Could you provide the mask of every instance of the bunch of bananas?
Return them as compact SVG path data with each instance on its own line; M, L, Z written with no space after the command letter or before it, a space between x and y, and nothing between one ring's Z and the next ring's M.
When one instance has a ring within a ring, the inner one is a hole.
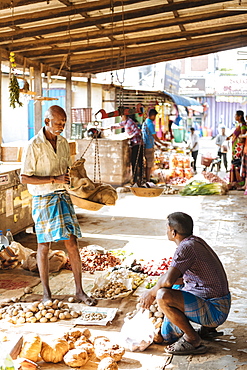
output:
M14 74L12 74L10 79L9 88L10 98L9 96L10 102L10 107L15 108L16 108L16 103L20 105L18 106L23 106L23 102L22 104L19 100L19 93L20 95L19 88L19 84L17 78Z

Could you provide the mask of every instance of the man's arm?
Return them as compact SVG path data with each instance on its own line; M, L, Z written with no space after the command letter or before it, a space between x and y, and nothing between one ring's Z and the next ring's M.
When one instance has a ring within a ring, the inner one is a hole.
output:
M181 272L175 267L169 267L168 271L163 275L161 276L156 285L147 292L144 293L141 298L140 301L141 304L144 309L148 309L155 299L157 293L160 288L172 288L173 285L177 283L177 284L181 284L183 282L180 280L181 276Z
M70 181L69 176L68 174L64 174L57 176L35 176L37 175L28 176L24 174L21 174L20 176L20 180L22 184L29 184L38 185L51 183L54 184L54 183L59 184L69 184Z
M160 143L162 145L168 145L170 144L166 143L158 138L157 134L154 134L152 135L155 141L156 142Z

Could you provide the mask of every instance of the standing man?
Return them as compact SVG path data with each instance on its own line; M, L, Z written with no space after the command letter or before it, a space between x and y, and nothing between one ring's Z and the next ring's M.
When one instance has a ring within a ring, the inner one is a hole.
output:
M145 121L142 126L142 131L144 146L144 154L146 161L146 181L149 182L150 180L151 170L154 164L154 145L156 141L162 145L166 145L165 143L158 138L155 129L154 120L155 122L156 115L159 113L154 109L150 109L148 116L148 117Z
M168 215L168 224L167 231L168 239L175 242L177 247L170 266L167 272L161 276L156 285L142 296L140 302L144 309L148 309L156 299L160 310L164 313L165 317L161 329L161 334L165 342L168 346L166 352L177 355L200 354L205 353L207 349L201 342L201 338L218 335L216 328L226 321L230 308L231 300L226 273L220 260L216 254L204 240L198 237L193 235L193 220L189 215L181 212L176 212ZM201 325L198 333L189 322L194 322ZM173 285L181 285L177 288Z
M193 169L195 175L197 173L196 168L196 164L199 148L199 138L195 131L194 127L191 127L190 130L191 134L190 135L189 141L192 154L193 160L194 160L193 165Z
M227 161L228 143L226 140L227 140L227 137L225 133L225 127L221 127L221 134L218 134L216 138L216 144L219 148L218 151L218 155L220 158L223 157L224 166L226 171L227 171L227 165L228 167ZM224 146L223 144L224 142Z
M94 305L98 302L86 295L82 287L82 281L81 262L76 238L81 237L80 229L69 194L65 191L65 184L69 183L68 167L70 166L70 151L68 141L60 135L64 129L66 121L66 113L61 107L54 105L49 108L45 114L45 126L29 141L28 145L23 154L21 174L21 182L28 185L28 189L33 197L32 211L37 237L38 244L37 253L37 263L43 288L43 302L51 300L51 293L49 285L49 270L48 253L52 241L63 240L68 253L74 277L76 289L76 298L84 303L88 305Z

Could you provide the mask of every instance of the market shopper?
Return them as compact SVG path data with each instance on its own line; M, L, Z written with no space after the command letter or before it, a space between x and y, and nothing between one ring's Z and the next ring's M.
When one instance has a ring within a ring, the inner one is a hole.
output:
M199 138L197 134L195 132L195 128L193 127L191 127L190 130L189 145L191 150L191 154L193 158L193 170L195 174L197 173L196 168L196 163L198 155L199 149Z
M76 238L81 237L80 229L69 194L65 191L65 184L69 183L68 167L70 166L70 151L68 143L66 139L60 135L64 129L66 121L66 113L60 106L54 105L49 108L45 114L45 126L28 143L23 154L21 173L21 182L28 185L28 190L33 195L32 211L38 243L37 254L37 263L43 288L43 301L51 300L51 293L49 285L49 269L48 254L50 246L53 241L63 240L68 253L75 281L77 299L88 305L95 305L97 301L86 295L82 287L82 281L81 262Z
M131 163L132 169L133 183L138 183L136 184L141 185L141 181L143 177L143 143L141 130L138 126L138 123L136 119L134 114L132 115L124 115L121 117L122 121L116 126L111 126L111 130L113 128L123 127L130 140L131 150Z
M148 114L148 118L145 121L142 126L142 131L144 146L144 155L146 162L146 181L149 182L150 180L151 170L154 165L154 144L158 143L162 145L166 145L168 144L159 139L157 135L155 130L155 126L154 122L156 117L158 113L155 109L150 109Z
M168 215L168 224L167 231L168 239L175 242L177 247L170 266L167 272L161 276L156 285L142 296L140 301L143 308L148 309L156 298L160 310L164 313L165 317L161 329L161 333L164 339L164 343L169 344L166 349L167 353L182 355L205 353L207 349L201 342L201 337L209 335L217 335L216 327L222 324L227 318L230 308L231 301L227 278L223 266L215 252L211 249L203 239L193 235L193 220L189 215L181 212L176 212ZM190 322L194 322L201 325L198 333L193 327ZM179 284L179 288L173 285Z
M244 117L244 113L242 110L238 110L235 115L235 119L237 123L234 132L229 136L228 136L227 140L231 140L232 144L232 157L230 173L229 186L232 189L238 189L242 187L244 183L243 179L240 174L241 164L243 151L243 147L246 139L240 136L243 135L247 132L247 126Z
M216 140L215 142L218 147L218 156L223 159L224 166L226 171L228 171L227 155L228 149L228 142L226 141L227 137L225 133L225 127L221 127L221 133L220 133L216 136Z

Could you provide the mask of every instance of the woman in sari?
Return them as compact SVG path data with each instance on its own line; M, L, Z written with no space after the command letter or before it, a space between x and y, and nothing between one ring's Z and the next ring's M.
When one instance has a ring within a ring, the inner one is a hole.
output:
M246 123L244 117L244 112L240 110L238 110L237 112L236 110L235 120L238 122L234 131L226 140L230 140L231 137L232 145L232 160L231 164L229 184L232 189L234 188L238 188L244 185L244 181L241 176L240 173L242 155L243 151L243 147L245 142L245 139L240 136L243 135L247 132L247 128Z

